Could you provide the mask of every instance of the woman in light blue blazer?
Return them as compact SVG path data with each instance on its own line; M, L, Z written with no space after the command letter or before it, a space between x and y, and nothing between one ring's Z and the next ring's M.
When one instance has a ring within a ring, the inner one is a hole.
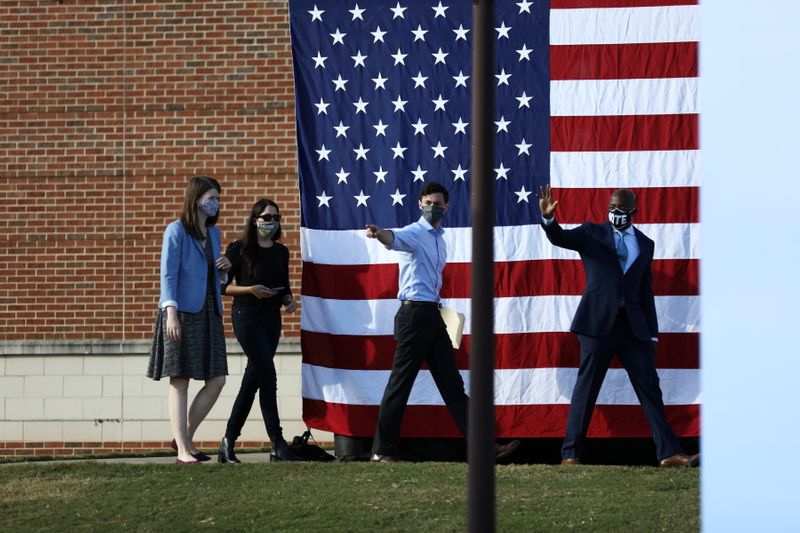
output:
M155 380L169 376L170 384L168 397L169 415L173 436L172 447L178 451L176 464L196 464L211 458L194 447L193 435L216 401L225 383L227 373L227 361L222 314L221 283L226 280L231 263L225 256L220 256L221 244L219 231L215 226L218 218L220 187L217 181L207 177L199 176L191 178L186 189L184 203L180 219L168 224L164 234L161 259L161 292L147 376ZM190 379L204 380L205 384L188 407L188 388Z

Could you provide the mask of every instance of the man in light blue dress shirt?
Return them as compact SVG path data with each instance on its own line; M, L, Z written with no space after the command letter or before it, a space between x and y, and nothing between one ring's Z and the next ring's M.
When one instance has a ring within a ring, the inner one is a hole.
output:
M419 206L423 216L417 221L397 231L385 230L369 223L366 228L366 237L376 239L389 249L400 253L398 300L402 302L395 317L394 334L397 344L390 376L381 403L372 451L372 462L398 462L398 444L402 419L411 390L422 363L426 362L434 380L457 426L466 436L468 400L462 378L457 367L450 338L440 314L440 290L442 286L442 273L448 256L441 221L449 206L449 193L440 183L428 182L420 192ZM511 454L519 445L518 440L508 444L496 446L496 458L500 459Z

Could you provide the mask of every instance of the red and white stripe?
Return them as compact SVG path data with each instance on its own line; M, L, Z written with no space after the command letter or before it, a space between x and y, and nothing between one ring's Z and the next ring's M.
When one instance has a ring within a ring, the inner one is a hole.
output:
M696 0L552 0L550 29L551 97L551 183L559 203L559 219L567 228L587 220L603 221L609 192L626 186L639 194L638 227L655 241L654 284L661 336L656 360L668 415L679 436L699 435L699 269L700 246L698 204L699 177L697 96L699 13ZM347 435L372 436L378 407L391 368L394 343L391 330L397 305L397 256L373 242L367 242L362 231L323 231L304 228L300 236L303 260L302 321L304 418L310 426ZM576 253L551 246L538 225L495 228L495 398L498 436L562 437L579 359L578 342L568 328L584 287L583 269ZM590 436L641 437L650 433L624 370L615 361L604 384L590 430ZM455 228L445 231L449 253L442 291L443 303L466 314L465 337L455 359L468 385L470 289L468 284L471 252L471 229ZM406 436L455 436L459 435L424 365L411 395L402 430Z

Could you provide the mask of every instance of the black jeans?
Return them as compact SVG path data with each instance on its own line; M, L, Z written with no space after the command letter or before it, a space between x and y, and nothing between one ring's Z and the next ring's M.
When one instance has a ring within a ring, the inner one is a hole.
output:
M432 376L454 420L464 435L466 436L468 399L464 389L464 382L457 368L452 346L446 327L436 306L401 306L395 317L394 332L397 344L390 376L381 404L372 452L381 455L396 455L403 414L414 382L423 361L427 363Z
M281 332L281 320L280 309L268 309L243 306L236 306L232 312L232 321L235 335L247 357L248 363L244 372L240 388L227 424L225 436L232 441L237 439L253 405L257 390L259 393L259 402L268 437L274 442L283 438L277 406L277 379L274 358Z

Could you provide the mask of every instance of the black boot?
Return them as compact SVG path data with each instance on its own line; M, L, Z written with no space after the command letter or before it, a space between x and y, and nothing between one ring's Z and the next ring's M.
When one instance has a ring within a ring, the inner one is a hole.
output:
M273 441L270 453L270 461L301 461L302 459L293 452L289 447L285 439L280 438Z
M232 440L224 436L219 447L218 460L219 464L238 464L242 461L238 460L234 452L234 448L235 440Z

